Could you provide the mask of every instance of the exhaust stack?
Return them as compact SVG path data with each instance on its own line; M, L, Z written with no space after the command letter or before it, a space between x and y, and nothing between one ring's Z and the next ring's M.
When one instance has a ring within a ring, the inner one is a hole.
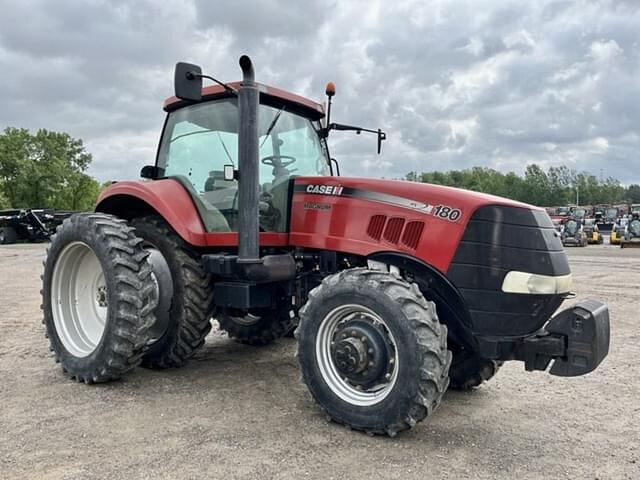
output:
M239 173L238 212L239 221L238 225L239 247L238 263L245 264L252 264L261 263L259 252L259 214L258 210L259 200L259 160L258 127L259 90L255 82L254 68L251 59L244 54L239 61L243 76L241 85L238 91L239 115L238 162Z

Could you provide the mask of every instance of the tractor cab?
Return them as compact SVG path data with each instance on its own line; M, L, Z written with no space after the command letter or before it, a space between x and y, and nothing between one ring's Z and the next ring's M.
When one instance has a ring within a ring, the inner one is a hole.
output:
M208 232L237 231L239 199L238 180L238 156L239 120L237 96L214 95L211 100L174 109L170 106L157 157L157 171L160 176L178 180L191 194L198 206ZM258 136L259 162L258 175L260 231L286 232L291 182L292 176L326 176L330 174L330 163L325 141L321 138L320 111L307 112L282 99L274 99L264 95L258 109Z

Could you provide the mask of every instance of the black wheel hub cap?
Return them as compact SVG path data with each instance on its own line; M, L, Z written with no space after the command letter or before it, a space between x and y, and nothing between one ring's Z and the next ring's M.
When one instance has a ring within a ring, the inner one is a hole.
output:
M350 383L367 388L378 383L388 380L387 375L393 368L390 359L394 357L385 333L381 327L375 325L364 316L351 319L340 325L335 332L331 346L331 358L338 372Z

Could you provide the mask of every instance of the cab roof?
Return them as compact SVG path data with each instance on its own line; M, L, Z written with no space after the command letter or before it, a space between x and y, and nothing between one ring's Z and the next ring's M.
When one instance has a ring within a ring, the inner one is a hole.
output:
M280 105L288 105L300 113L314 120L319 120L325 116L324 106L323 105L293 93L274 87L255 82L260 92L260 103ZM174 96L170 97L165 100L163 108L166 112L170 112L191 104L205 102L211 100L234 96L219 85L212 85L202 88L202 102L197 102L185 101ZM242 83L238 81L227 84L236 89L239 89Z

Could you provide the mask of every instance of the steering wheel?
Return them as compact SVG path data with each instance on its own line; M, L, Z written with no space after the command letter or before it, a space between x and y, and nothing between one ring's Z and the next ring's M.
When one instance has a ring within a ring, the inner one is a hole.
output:
M269 166L273 166L275 168L285 168L290 165L296 162L297 160L296 158L291 156L285 155L273 155L269 156L261 158L261 163ZM282 161L282 159L287 159L287 161Z
M290 170L286 167L295 163L297 159L294 157L286 155L272 155L261 158L261 163L273 167L272 173L275 179L278 179L284 177L289 177L289 175L298 169L294 169ZM281 159L287 159L284 161Z

